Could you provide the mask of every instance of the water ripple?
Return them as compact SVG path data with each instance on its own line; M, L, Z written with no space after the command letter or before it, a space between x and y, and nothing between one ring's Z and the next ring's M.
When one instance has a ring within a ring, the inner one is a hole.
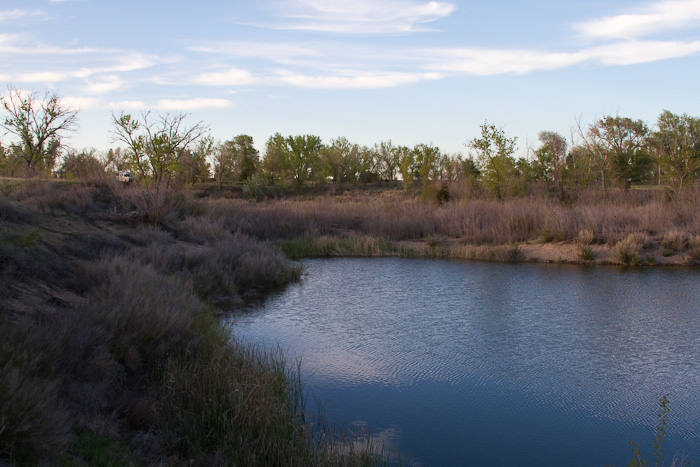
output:
M302 356L303 377L340 413L346 412L349 420L379 418L379 429L400 428L393 442L425 464L438 465L462 456L492 465L558 463L590 465L591 455L582 456L579 445L603 447L614 443L620 451L599 453L601 462L627 463L627 441L634 436L647 436L653 429L659 396L670 392L672 412L671 434L690 452L700 454L700 363L700 330L698 272L686 270L647 270L491 264L391 259L343 259L308 261L309 278L234 318L235 331L250 341L276 341L293 355ZM426 433L410 429L415 416L435 438L427 449L414 446ZM494 447L495 439L510 440L509 456ZM462 449L464 437L475 441ZM367 398L384 401L375 406Z

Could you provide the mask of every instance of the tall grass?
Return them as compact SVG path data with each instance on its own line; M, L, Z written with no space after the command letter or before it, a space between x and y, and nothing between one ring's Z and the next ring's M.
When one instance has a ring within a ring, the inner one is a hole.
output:
M328 438L311 432L300 407L301 383L279 358L238 343L213 315L217 306L229 308L247 297L299 278L300 267L288 262L278 247L227 227L224 222L204 214L201 204L182 195L169 212L160 211L161 193L129 193L121 186L102 194L97 186L44 184L31 189L30 184L2 190L0 210L3 219L0 246L0 464L120 464L217 465L345 465L378 459L370 449L348 452ZM138 201L142 197L155 199L139 213Z
M503 244L536 240L544 232L548 232L548 239L554 241L575 241L582 231L597 243L614 243L624 239L629 233L638 232L656 235L674 230L688 235L700 233L700 219L694 207L697 200L667 200L653 196L621 195L605 200L592 199L572 205L564 205L548 198L516 198L501 202L484 198L465 203L453 202L436 205L411 199L372 197L326 197L309 200L276 200L258 203L240 200L218 200L210 207L214 216L220 218L229 230L238 231L263 239L284 239L341 234L348 231L392 241L416 240L434 236L457 238L472 244Z

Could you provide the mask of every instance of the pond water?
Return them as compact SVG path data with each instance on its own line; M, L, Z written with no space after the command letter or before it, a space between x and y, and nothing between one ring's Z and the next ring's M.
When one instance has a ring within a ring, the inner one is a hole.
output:
M631 440L638 442L643 456L654 461L652 448L660 397L669 394L670 415L664 452L669 461L675 452L684 452L691 461L700 462L700 271L688 269L638 269L379 258L306 260L306 279L230 318L236 333L246 341L280 346L291 357L301 358L302 377L313 397L325 402L325 414L341 426L369 427L391 452L400 452L404 465L559 466L625 465L632 459Z

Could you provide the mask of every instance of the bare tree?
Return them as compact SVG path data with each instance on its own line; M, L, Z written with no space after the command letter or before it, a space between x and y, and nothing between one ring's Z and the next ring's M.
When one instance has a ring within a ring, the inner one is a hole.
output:
M113 115L115 140L125 144L128 152L129 162L132 168L143 178L151 177L155 182L168 181L180 168L181 156L194 143L205 135L209 129L202 121L192 126L188 126L184 123L188 115L179 112L171 114L158 115L154 118L149 110L142 113L141 119L134 118L129 114L122 113L118 116Z
M58 94L46 92L42 99L36 91L24 91L9 86L7 95L0 97L2 108L6 117L0 121L0 126L6 130L6 134L14 135L17 140L11 144L11 148L26 164L27 169L33 170L37 167L51 169L60 148L62 137L77 129L77 112L64 104Z

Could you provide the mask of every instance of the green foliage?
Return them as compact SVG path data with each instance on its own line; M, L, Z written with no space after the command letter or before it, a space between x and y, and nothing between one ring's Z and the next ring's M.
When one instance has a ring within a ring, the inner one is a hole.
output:
M405 146L400 146L397 150L400 155L399 160L399 170L402 178L404 190L407 192L412 188L416 175L416 168L415 153Z
M700 172L700 119L686 115L676 115L664 109L657 122L658 130L652 133L649 143L652 153L656 156L665 178L671 185L676 192L680 192L691 187L693 182Z
M670 412L668 394L666 394L659 399L659 409L657 415L657 423L655 429L655 435L653 445L654 460L653 467L660 467L664 465L664 446L667 439L667 432ZM627 465L630 467L649 467L649 460L642 457L639 444L634 441L629 441L632 448L632 458ZM693 464L683 459L674 458L672 466L688 466Z
M497 129L495 125L485 122L481 127L481 138L474 138L467 146L476 151L478 164L481 170L482 180L487 189L493 193L496 198L500 200L509 195L517 183L517 173L515 160L513 156L515 151L517 138L508 138L503 130Z
M78 111L74 110L63 104L58 94L46 92L42 99L35 91L27 92L10 87L7 95L0 97L0 103L5 118L0 120L0 127L4 128L9 134L14 136L18 139L11 144L13 158L22 159L25 163L29 174L35 171L49 171L53 169L61 147L61 137L77 129L77 117Z
M594 254L592 249L590 246L581 244L583 245L579 245L580 252L579 255L582 260L586 261L590 261L594 260Z
M448 202L450 199L450 193L448 184L444 181L441 185L440 189L437 191L436 196L438 203L441 204Z
M148 178L156 182L170 179L182 170L183 155L190 147L204 136L208 129L202 122L188 127L185 122L187 114L179 113L160 115L153 117L151 111L144 111L140 120L129 114L112 115L116 139L126 145L127 151L128 164L132 170L136 171L138 176L143 179Z

